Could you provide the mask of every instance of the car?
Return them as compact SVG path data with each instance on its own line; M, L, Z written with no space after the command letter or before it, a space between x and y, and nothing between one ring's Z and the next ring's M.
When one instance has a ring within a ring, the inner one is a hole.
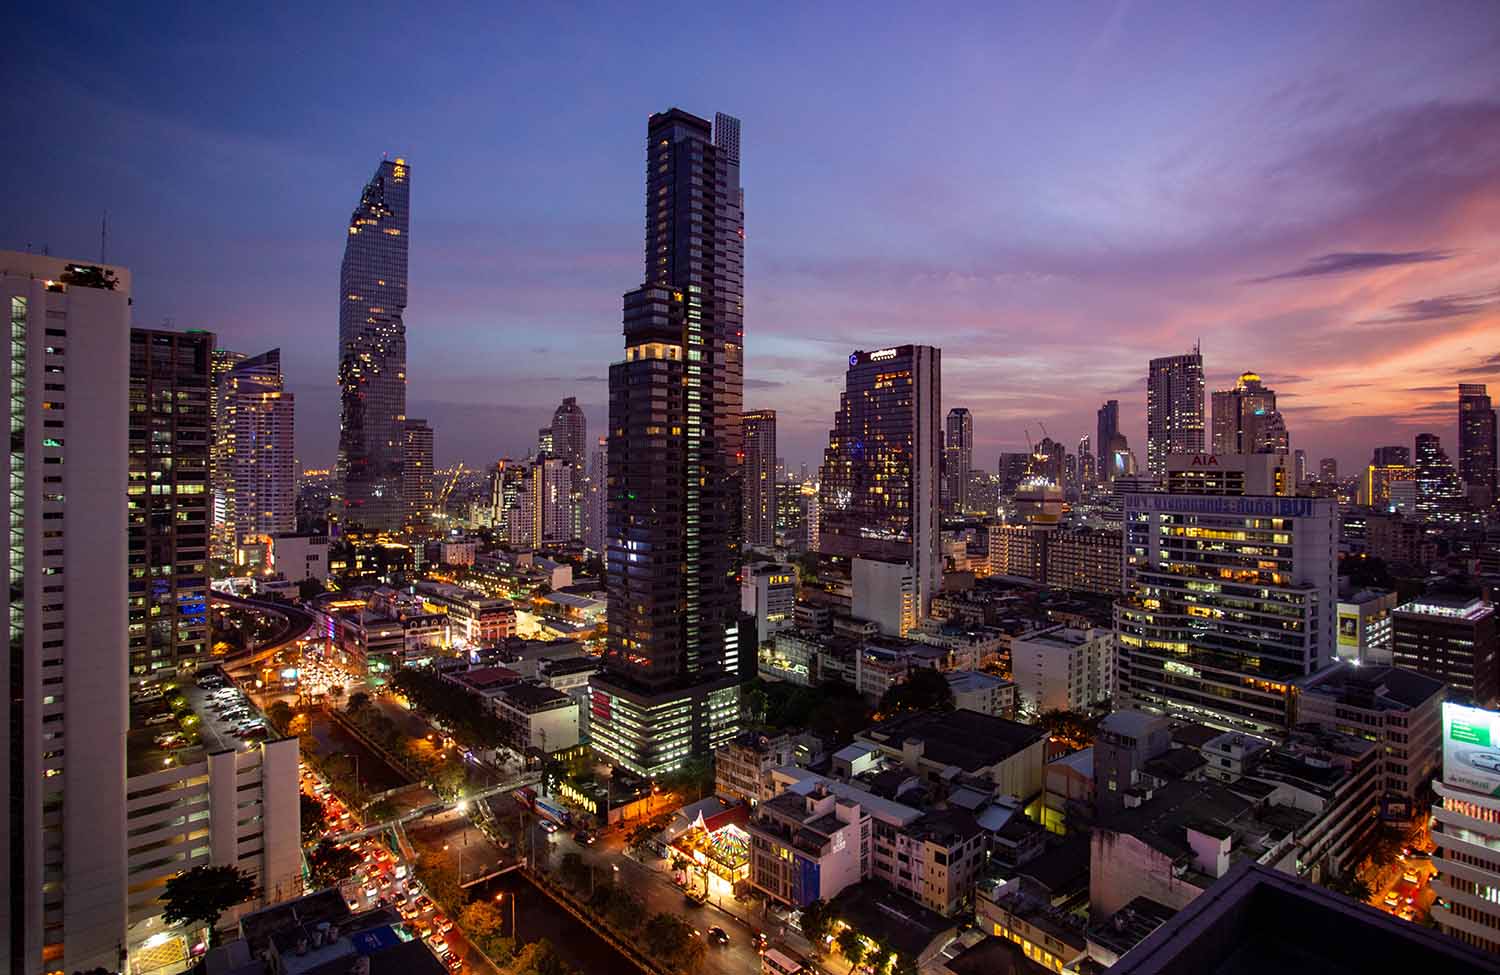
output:
M1402 878L1403 882L1413 885L1418 885L1420 882L1417 874L1413 871L1407 871L1403 873Z
M457 953L450 953L446 959L444 959L445 963L451 972L458 973L462 968L462 961Z
M550 819L542 819L539 823L540 828L545 832L549 834L555 834L559 829L558 824Z
M710 944L721 945L728 945L730 941L728 934L721 927L716 926L709 928L707 939Z
M573 833L573 839L578 843L582 845L593 845L596 841L597 837L593 832L586 830L578 830Z
M707 900L706 895L702 893L693 891L685 892L685 899L688 906L693 907L701 907L705 905Z
M434 916L434 925L439 932L446 934L453 930L454 926L454 922L450 919L441 915Z
M450 947L446 940L438 936L425 939L434 952L441 958L447 956L450 952Z
M434 902L425 894L419 894L416 899L416 903L419 909L424 912L431 910L434 906Z
M144 724L148 726L158 726L172 723L175 719L174 715L170 713L164 713L146 719Z
M1413 921L1415 917L1415 913L1412 907L1402 907L1398 913L1398 916L1402 919L1408 921Z
M753 944L758 953L764 954L768 946L768 936L763 932L756 932L753 938Z
M1394 908L1400 904L1400 895L1394 890L1388 892L1385 896L1383 901L1386 906Z

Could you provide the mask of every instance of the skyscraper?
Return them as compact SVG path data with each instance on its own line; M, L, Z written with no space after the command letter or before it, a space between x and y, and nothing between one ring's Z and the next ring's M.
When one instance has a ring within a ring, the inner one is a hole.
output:
M285 391L278 348L252 357L238 356L233 366L221 374L214 395L219 403L219 422L222 428L214 438L220 449L221 478L226 487L224 515L225 532L233 545L249 534L284 534L296 530L295 407L293 394Z
M1092 449L1090 436L1084 435L1080 440L1078 446L1078 467L1080 483L1080 487L1085 490L1091 490L1097 486L1098 477L1095 456Z
M731 738L738 730L739 599L736 564L742 538L741 475L743 376L743 197L740 185L740 121L720 113L713 123L674 108L648 120L645 283L624 296L625 359L610 366L609 479L607 550L608 633L601 674L592 680L590 727L594 748L609 760L643 776L663 773Z
M948 412L946 420L943 459L943 507L948 514L961 513L967 510L967 493L972 464L973 442L973 429L972 416L968 408L954 407Z
M430 527L430 520L435 508L435 439L433 430L425 419L410 418L405 421L403 436L403 498L406 509L405 524L409 531L421 531Z
M590 462L586 492L583 539L586 547L603 558L605 551L605 543L607 511L607 453L608 437L600 436L597 440Z
M931 346L906 345L869 352L859 350L850 355L846 380L825 453L820 490L820 550L823 554L910 563L914 569L918 619L925 618L932 597L941 585L942 564L938 512L940 451L941 351Z
M1319 481L1325 483L1335 483L1338 479L1338 463L1336 458L1330 457L1320 458L1319 467Z
M229 516L233 487L232 474L227 459L232 430L226 419L228 412L228 389L221 381L236 364L246 358L245 354L215 347L212 354L210 382L210 427L213 433L210 455L211 487L212 500L210 545L212 557L230 560L235 556L235 541Z
M1379 446L1374 449L1371 465L1378 467L1398 467L1411 465L1411 452L1409 447L1395 445L1397 446Z
M587 425L584 411L578 405L575 397L566 397L555 410L551 427L551 452L558 457L567 461L573 466L576 479L580 481L587 468Z
M1497 495L1497 434L1496 416L1485 384L1459 384L1459 477L1469 491L1479 490L1481 506L1493 503Z
M1149 365L1147 400L1147 469L1152 477L1164 477L1167 467L1167 457L1173 454L1190 454L1203 452L1205 444L1203 360L1196 344L1193 353L1151 359Z
M527 477L528 502L525 508L531 519L530 544L536 546L564 544L576 538L576 512L574 480L575 469L570 461L559 456L536 457L530 466Z
M192 666L208 654L208 554L210 497L207 490L212 436L209 424L211 362L215 336L205 331L180 332L132 329L130 335L130 475L129 498L130 573L130 677L134 681Z
M1435 434L1423 433L1415 437L1416 510L1425 520L1457 520L1463 505L1463 497L1454 465L1442 448L1440 438Z
M774 410L763 410L744 413L743 420L744 454L743 520L746 546L772 547L775 543L776 493L775 461L776 453L776 414Z
M409 167L400 159L382 160L350 218L340 281L340 356L341 418L338 465L342 488L346 532L395 532L402 529L406 513L403 498L404 423L406 410L406 342L403 315L406 304L409 231Z
M1233 388L1214 392L1212 398L1212 452L1216 454L1257 453L1286 453L1289 446L1285 424L1276 407L1276 391L1264 386L1258 374L1247 372L1241 375Z
M121 968L119 953L127 923L126 763L129 560L127 498L139 506L150 504L151 488L130 480L130 275L125 269L71 264L58 258L5 252L0 255L0 305L9 315L9 585L10 655L0 701L0 802L9 826L0 863L0 968L17 974ZM199 433L207 446L206 352Z
M1112 454L1116 449L1115 440L1119 433L1119 400L1108 400L1097 410L1097 439L1093 442L1096 453L1098 476L1101 481L1111 480Z

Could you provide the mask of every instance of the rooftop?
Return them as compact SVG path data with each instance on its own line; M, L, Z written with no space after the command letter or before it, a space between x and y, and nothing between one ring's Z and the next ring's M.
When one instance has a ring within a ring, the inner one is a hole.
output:
M506 702L520 710L531 711L561 706L576 702L569 695L543 684L516 683L503 687L499 693Z
M1446 686L1442 681L1405 669L1387 666L1357 666L1340 661L1309 677L1302 686L1303 696L1311 694L1338 698L1340 703L1359 708L1375 710L1404 710L1419 706L1443 694Z
M1048 733L1041 727L1022 724L968 709L961 709L950 712L912 712L883 721L859 733L857 737L898 753L902 751L904 742L915 740L923 745L923 759L972 773L991 767L1046 739Z
M481 692L493 691L521 680L521 675L515 671L508 668L498 666L477 668L449 674L449 679L466 686L473 690Z
M1099 923L1090 925L1087 934L1089 942L1100 945L1117 956L1123 955L1176 915L1176 910L1144 896L1133 899L1122 908Z
M865 936L882 941L910 959L924 958L938 942L945 942L955 932L952 921L875 881L864 881L845 888L832 900L836 914Z

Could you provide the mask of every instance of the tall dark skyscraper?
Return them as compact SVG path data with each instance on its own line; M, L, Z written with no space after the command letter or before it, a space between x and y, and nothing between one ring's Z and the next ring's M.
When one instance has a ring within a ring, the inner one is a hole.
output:
M1111 399L1105 402L1097 412L1097 438L1093 443L1097 461L1096 467L1100 481L1111 480L1112 457L1119 435L1119 401Z
M931 346L909 345L850 354L846 382L825 453L820 489L820 551L825 554L911 564L914 575L917 619L925 618L931 599L943 582L938 513L941 430L941 351Z
M209 504L211 364L216 336L202 331L184 332L132 329L130 335L130 477L129 500L130 562L130 675L133 682L194 665L208 654L208 580Z
M1414 447L1416 491L1416 506L1418 513L1427 520L1457 520L1464 503L1456 469L1443 448L1437 435L1425 433L1416 435Z
M729 739L738 730L739 604L737 561L742 538L743 196L740 187L739 120L720 114L713 123L673 108L649 117L647 145L645 283L624 296L625 359L610 366L606 565L609 617L603 672L591 683L591 732L595 749L609 760L641 775L659 775Z
M1151 476L1163 479L1167 470L1167 458L1173 454L1201 453L1205 446L1204 374L1202 354L1196 345L1192 353L1151 359L1149 365L1147 399L1147 469Z
M942 496L944 510L949 513L960 513L966 511L968 486L972 465L973 443L973 416L967 408L955 407L948 412L945 425Z
M345 530L355 532L396 532L402 530L406 512L403 496L406 396L406 344L403 314L406 307L409 228L409 169L404 159L382 160L350 219L340 279L340 319L339 323L341 415L338 468L342 484Z
M1379 446L1374 449L1371 464L1376 467L1397 466L1409 466L1411 462L1411 449L1404 446L1395 446Z
M1289 446L1289 439L1284 421L1276 406L1276 391L1264 386L1258 374L1247 372L1241 375L1233 388L1214 392L1212 396L1212 425L1211 448L1214 454L1263 453L1287 453Z
M746 545L769 547L775 544L776 498L776 414L774 410L745 412L743 419L744 455L743 519Z
M551 450L554 455L571 463L576 473L575 480L581 480L587 467L587 426L585 414L574 397L566 397L555 410L551 427Z
M1496 416L1485 384L1459 384L1459 476L1470 492L1483 488L1481 503L1492 503L1497 497L1497 456L1497 431Z

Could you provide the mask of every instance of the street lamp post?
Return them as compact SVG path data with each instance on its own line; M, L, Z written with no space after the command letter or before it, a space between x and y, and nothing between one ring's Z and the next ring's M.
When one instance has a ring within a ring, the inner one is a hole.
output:
M509 897L511 908L511 919L512 923L511 930L511 937L513 941L517 939L516 928L516 896L513 892ZM497 903L503 903L506 897L503 892L495 894L495 899Z

